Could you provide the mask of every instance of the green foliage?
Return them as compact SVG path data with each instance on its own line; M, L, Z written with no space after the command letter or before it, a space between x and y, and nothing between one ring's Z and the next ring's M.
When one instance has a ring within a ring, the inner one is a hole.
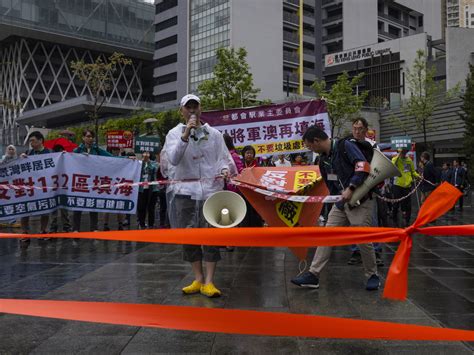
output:
M155 113L142 110L136 112L129 116L113 118L109 119L98 127L98 140L99 144L106 144L106 132L114 130L128 130L138 134L147 133L147 128L143 121L149 118L155 118L159 121L151 124L151 126L153 133L160 137L161 142L164 142L167 133L181 121L181 117L178 110L172 110ZM84 129L91 128L86 125L70 127L66 129L75 133L73 141L78 144L82 143L82 133ZM47 140L61 137L60 130L54 130L50 132L47 138Z
M359 85L365 73L361 73L351 79L349 79L348 73L344 71L341 75L338 76L336 83L332 86L330 90L326 90L326 82L323 80L317 80L313 83L312 87L315 91L318 98L321 98L326 100L328 104L328 112L331 125L331 135L334 137L338 137L342 134L343 127L359 114L362 107L367 97L368 93L367 91L360 92L358 95L354 94L355 88Z
M411 92L411 97L402 103L402 110L405 115L413 118L417 129L423 133L423 140L426 150L428 147L426 134L432 127L432 115L436 108L452 98L459 90L459 86L449 91L445 92L445 81L435 81L434 79L436 72L435 68L427 63L426 53L422 50L418 50L416 59L413 64L412 68L408 69L406 77L410 94Z
M463 105L462 107L463 113L461 116L465 123L466 127L464 138L464 145L466 154L468 158L468 164L470 175L470 181L474 181L472 168L474 165L474 65L469 64L470 71L466 79L466 89L464 94L462 97L463 101Z
M256 99L260 89L254 88L253 77L250 71L250 67L246 61L247 52L243 47L236 50L233 48L220 48L216 51L217 61L213 71L214 77L211 79L203 82L199 85L198 90L201 100L202 106L204 110L224 109L252 106L256 104Z
M132 63L130 59L123 57L125 56L121 53L114 52L108 59L106 63L101 56L98 56L94 62L90 63L86 63L84 60L72 61L70 65L73 72L80 80L84 81L89 88L90 89L93 102L93 111L89 114L95 127L95 132L97 137L99 136L98 131L98 122L100 110L105 101L108 91L110 90L114 75L117 70L117 66L122 65L128 65Z

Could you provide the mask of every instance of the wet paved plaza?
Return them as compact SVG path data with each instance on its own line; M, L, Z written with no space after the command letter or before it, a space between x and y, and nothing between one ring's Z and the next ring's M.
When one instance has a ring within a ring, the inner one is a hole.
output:
M321 277L319 290L300 289L288 282L297 272L297 260L288 250L281 248L236 248L234 252L222 251L223 259L218 266L216 284L223 292L223 297L216 299L207 299L200 295L183 296L180 289L193 280L190 266L181 261L181 246L138 243L82 240L76 247L71 240L60 240L40 245L35 239L25 253L19 249L17 240L0 240L0 298L13 298L141 303L196 306L298 313L395 322L474 330L474 237L425 237L415 237L409 272L409 299L405 302L388 301L382 298L382 290L372 293L365 291L362 267L346 265L351 252L345 246L334 249L331 261ZM404 342L266 337L203 333L88 323L0 314L0 353L92 353L103 354L176 353L181 352L204 353L267 353L380 354L410 353L423 354L473 354L474 344L447 342ZM450 212L436 223L440 225L457 224L474 224L474 218L471 207L462 211ZM379 270L384 278L396 249L395 245L384 245L383 259L386 265Z

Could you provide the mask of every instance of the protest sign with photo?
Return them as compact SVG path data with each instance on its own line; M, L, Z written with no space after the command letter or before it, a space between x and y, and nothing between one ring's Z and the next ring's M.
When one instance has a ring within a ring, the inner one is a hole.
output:
M108 131L107 134L107 148L133 148L133 143L134 139L133 132L125 130L115 130L113 131Z
M294 102L276 105L269 105L250 108L221 111L203 112L200 119L222 132L230 135L233 139L234 145L238 150L249 144L254 147L258 156L286 153L294 153L307 151L303 145L302 137L307 128L312 125L318 125L330 136L331 130L325 101L317 100Z
M138 186L129 185L140 180L141 162L129 159L107 157L69 153L51 153L42 155L36 155L25 158L19 158L6 164L0 164L0 220L9 220L21 217L49 213L58 208L95 212L104 212L132 214L136 212L136 205L138 194Z

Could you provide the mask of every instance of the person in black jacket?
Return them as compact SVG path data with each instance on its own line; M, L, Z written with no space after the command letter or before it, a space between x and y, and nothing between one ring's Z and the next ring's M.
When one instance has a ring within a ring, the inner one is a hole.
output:
M443 163L441 174L441 182L446 182L450 183L451 181L451 179L452 171L449 163Z
M355 226L367 227L372 225L372 217L374 209L375 200L368 194L361 199L359 205L351 208L346 202L350 201L354 192L365 180L369 176L370 165L366 158L359 148L357 144L347 139L340 141L330 139L324 131L316 126L310 126L304 134L303 139L305 145L308 149L321 155L321 159L319 167L322 176L329 190L332 195L341 195L341 200L336 202L329 213L326 227ZM329 261L332 247L328 246L318 246L310 268L310 270L292 279L291 282L297 286L309 288L319 288L319 275ZM366 289L370 291L380 289L380 279L377 273L376 259L372 243L358 245L360 250L367 280Z
M465 169L461 166L460 165L458 160L453 160L453 166L451 176L451 184L455 186L455 187L459 189L459 191L464 192L464 189L466 185L467 174ZM462 212L463 208L463 195L462 195L459 200L459 208Z
M420 186L421 194L421 202L423 203L431 193L435 189L438 184L438 179L436 170L433 164L430 160L430 154L424 150L421 154L420 160L423 166L423 180Z

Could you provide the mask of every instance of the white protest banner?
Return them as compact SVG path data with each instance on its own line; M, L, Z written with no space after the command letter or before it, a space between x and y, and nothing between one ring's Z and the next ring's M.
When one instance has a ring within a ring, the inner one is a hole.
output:
M58 208L95 212L104 212L132 214L136 212L138 193L138 187L129 185L140 180L141 162L129 159L69 153L52 153L19 158L6 164L0 164L0 220L9 220L20 217L49 213Z
M270 105L241 109L222 111L203 112L200 119L222 132L231 135L237 150L249 144L254 147L258 156L285 153L293 153L307 151L302 143L302 137L307 128L312 125L318 125L330 136L331 132L329 119L325 101L317 100L294 102L276 105Z

